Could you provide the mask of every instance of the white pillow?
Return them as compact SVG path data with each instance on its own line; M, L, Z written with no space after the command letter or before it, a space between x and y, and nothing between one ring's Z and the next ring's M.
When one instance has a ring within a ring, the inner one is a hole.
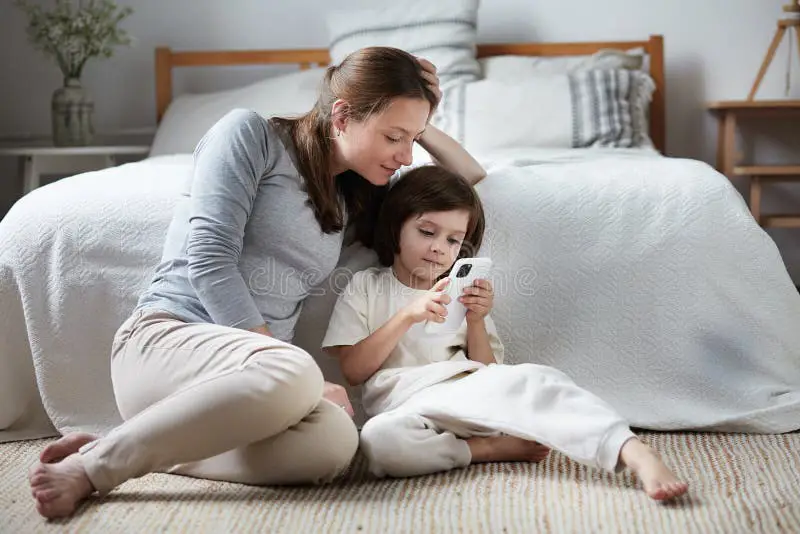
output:
M582 70L603 69L618 69L641 70L645 69L645 60L644 49L637 48L628 51L613 49L603 49L591 55L546 57L534 56L496 56L485 58L479 60L484 78L506 81L510 82L524 79L532 75L556 75L565 74Z
M251 109L267 118L278 115L292 115L305 113L311 109L316 102L319 86L324 76L325 68L315 68L271 77L244 87L205 94L185 94L178 97L170 104L156 132L149 156L185 153L193 153L195 146L210 127L232 109L239 108Z
M333 11L327 18L330 40L329 45L332 62L337 65L350 53L367 46L388 46L398 48L430 60L437 68L442 86L454 80L474 80L480 77L480 67L475 55L477 32L477 13L480 0L414 0L410 1L397 1L380 8Z
M652 146L648 133L647 113L654 86L649 76L643 72L618 69L598 69L558 75L533 75L522 81L511 82L487 79L465 85L463 110L450 110L449 122L459 124L465 148L470 152L479 153L501 148L543 147L548 148L578 148L594 146L635 148Z

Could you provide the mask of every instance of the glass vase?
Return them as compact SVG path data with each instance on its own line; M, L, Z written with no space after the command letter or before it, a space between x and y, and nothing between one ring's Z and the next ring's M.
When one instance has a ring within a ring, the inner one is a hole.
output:
M52 129L53 141L56 146L84 146L89 145L93 142L94 133L92 121L94 108L94 103L90 95L83 87L78 78L69 77L64 79L64 85L55 91L52 98Z

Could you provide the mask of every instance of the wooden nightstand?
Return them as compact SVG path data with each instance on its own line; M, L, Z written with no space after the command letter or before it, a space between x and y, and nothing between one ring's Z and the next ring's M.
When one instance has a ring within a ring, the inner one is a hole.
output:
M116 156L140 156L144 157L149 153L150 147L143 145L120 145L73 147L57 147L34 143L27 145L14 145L0 144L0 156L14 156L20 158L20 166L23 179L23 195L40 186L40 176L47 174L54 174L67 175L110 167L116 165Z
M751 212L758 223L764 227L785 227L800 228L800 213L761 215L761 202L762 184L781 182L800 182L800 164L774 165L743 164L736 146L737 127L740 118L765 119L787 119L800 117L800 100L762 100L746 101L722 101L709 104L708 109L719 116L719 130L717 156L717 170L729 177L747 177L750 181L749 203Z

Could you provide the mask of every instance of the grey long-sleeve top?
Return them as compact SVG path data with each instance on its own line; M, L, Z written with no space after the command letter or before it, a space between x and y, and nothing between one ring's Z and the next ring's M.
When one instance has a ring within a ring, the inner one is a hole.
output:
M158 309L171 313L188 322L204 322L246 329L266 323L276 338L290 342L301 307L311 288L324 280L336 266L342 246L343 232L324 234L309 205L302 179L294 162L294 149L271 122L252 111L234 110L225 116L208 131L195 150L193 177L177 206L168 230L161 260L150 285L140 298L136 308Z

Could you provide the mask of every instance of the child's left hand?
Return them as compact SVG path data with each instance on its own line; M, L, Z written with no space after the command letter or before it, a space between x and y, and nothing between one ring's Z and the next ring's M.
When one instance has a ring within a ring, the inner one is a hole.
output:
M466 318L467 322L470 323L483 320L490 312L493 306L493 288L490 281L483 279L476 279L472 286L465 288L461 297L459 297L459 301L463 303L467 309Z

